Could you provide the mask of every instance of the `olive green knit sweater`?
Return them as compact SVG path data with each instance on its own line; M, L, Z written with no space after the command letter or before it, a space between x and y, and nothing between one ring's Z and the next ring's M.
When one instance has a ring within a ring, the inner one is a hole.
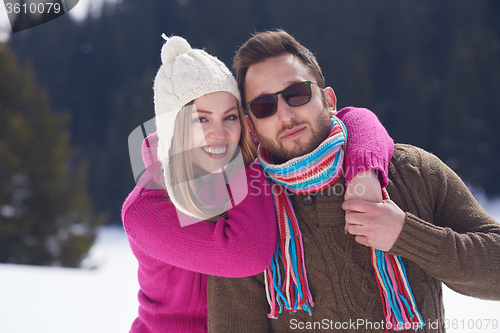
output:
M398 239L389 253L402 257L418 309L427 325L418 332L444 332L445 322L441 281L457 292L485 299L500 300L500 224L490 217L480 206L457 175L435 156L418 148L406 145L396 145L394 155L389 168L389 184L387 189L392 200L406 212L405 224ZM344 194L339 191L344 185L343 177L333 186L334 190L319 193L311 204L304 195L292 196L291 200L302 232L308 281L315 305L312 309L312 316L301 310L294 314L282 313L277 320L268 318L269 308L264 290L263 274L241 279L208 277L208 332L254 333L266 332L383 332L384 323L382 304L370 259L370 249L355 242L354 236L344 233L345 213L341 208Z

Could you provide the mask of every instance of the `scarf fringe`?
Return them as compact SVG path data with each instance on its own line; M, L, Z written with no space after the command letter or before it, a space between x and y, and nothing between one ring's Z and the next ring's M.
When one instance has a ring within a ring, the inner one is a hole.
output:
M410 287L402 260L399 256L390 255L377 249L371 248L371 259L383 305L384 315L387 327L397 331L409 329L415 329L422 328L425 324L416 306L414 297ZM383 188L383 200L389 199L387 191Z
M265 287L267 299L270 306L269 318L277 318L284 310L290 313L294 313L299 310L303 310L312 315L311 308L314 304L308 283L301 232L290 200L285 189L297 194L317 192L326 188L338 180L342 174L342 169L347 139L347 134L344 124L337 118L332 116L332 129L329 136L319 147L309 154L289 161L280 165L273 165L268 153L260 145L258 151L260 164L267 173L271 185L278 225L278 244L270 265L264 272ZM411 328L415 329L422 328L425 324L416 306L403 263L400 257L391 255L379 250L371 248L371 260L383 305L383 310L387 328L397 331ZM389 199L387 191L383 189L383 199Z
M267 299L271 309L268 318L276 318L284 310L290 313L294 313L299 310L303 310L312 315L311 308L314 304L308 283L302 238L299 226L290 200L284 187L296 194L315 192L326 188L339 179L342 174L342 168L347 138L347 134L344 124L336 117L332 117L332 129L327 139L314 151L304 156L293 159L281 165L272 164L269 154L259 146L259 160L261 165L267 172L272 188L279 233L278 245L269 268L264 271ZM284 277L280 276L283 271Z
M311 308L314 304L308 284L304 256L304 252L301 233L290 201L284 189L281 190L274 200L279 229L279 243L276 250L269 268L265 270L265 284L267 297L271 310L267 317L272 318L278 318L278 315L284 310L293 313L301 309L312 315ZM285 275L282 280L279 264L280 260L283 266L283 271Z

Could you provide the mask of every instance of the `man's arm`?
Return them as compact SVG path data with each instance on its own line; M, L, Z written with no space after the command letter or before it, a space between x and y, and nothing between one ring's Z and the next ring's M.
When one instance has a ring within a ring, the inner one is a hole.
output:
M410 152L406 157L404 153L399 155L399 160L391 165L393 181L389 187L394 199L398 204L407 206L407 211L403 212L397 205L389 201L382 204L346 202L344 208L348 208L347 216L353 211L359 212L351 216L351 223L348 227L349 232L359 232L366 236L368 244L385 247L390 245L389 253L402 256L416 263L430 275L441 280L453 290L468 295L486 299L500 300L500 289L496 288L500 283L500 224L490 217L478 203L458 176L434 155L413 147L404 146L400 149ZM377 236L381 240L386 233L386 242L377 243ZM387 238L394 239L393 245Z

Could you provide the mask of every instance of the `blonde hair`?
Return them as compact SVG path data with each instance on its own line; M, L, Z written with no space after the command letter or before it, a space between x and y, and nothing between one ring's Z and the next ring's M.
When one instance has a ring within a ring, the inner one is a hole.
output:
M169 154L170 163L169 164L170 183L177 186L171 186L173 193L168 193L169 196L174 196L178 205L195 215L205 220L214 221L225 217L225 213L220 214L220 209L216 207L211 207L203 203L199 196L200 191L199 182L192 182L196 177L195 169L192 162L190 150L191 148L191 116L194 106L194 100L182 107L176 118L173 136ZM238 116L240 121L241 131L240 139L238 145L242 155L245 167L249 165L256 159L256 149L250 138L243 110L237 100L238 112ZM228 168L227 172L232 172Z

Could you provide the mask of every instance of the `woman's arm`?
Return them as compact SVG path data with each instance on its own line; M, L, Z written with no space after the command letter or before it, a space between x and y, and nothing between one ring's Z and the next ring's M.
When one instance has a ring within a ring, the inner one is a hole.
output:
M367 109L361 108L348 107L341 110L337 113L337 117L343 122L347 129L348 135L348 139L344 169L346 181L346 186L345 199L347 200L356 198L376 202L382 201L381 188L387 186L388 182L388 166L393 154L394 146L394 142L378 119L374 113Z
M123 223L130 242L151 256L163 262L186 269L206 274L231 277L241 277L257 274L268 267L276 247L277 234L274 209L269 184L259 165L254 164L246 168L248 187L248 194L241 203L227 211L227 219L219 219L216 223L205 221L182 227L180 225L176 209L166 196L165 191L144 189L136 187L127 199L123 207L122 214Z

